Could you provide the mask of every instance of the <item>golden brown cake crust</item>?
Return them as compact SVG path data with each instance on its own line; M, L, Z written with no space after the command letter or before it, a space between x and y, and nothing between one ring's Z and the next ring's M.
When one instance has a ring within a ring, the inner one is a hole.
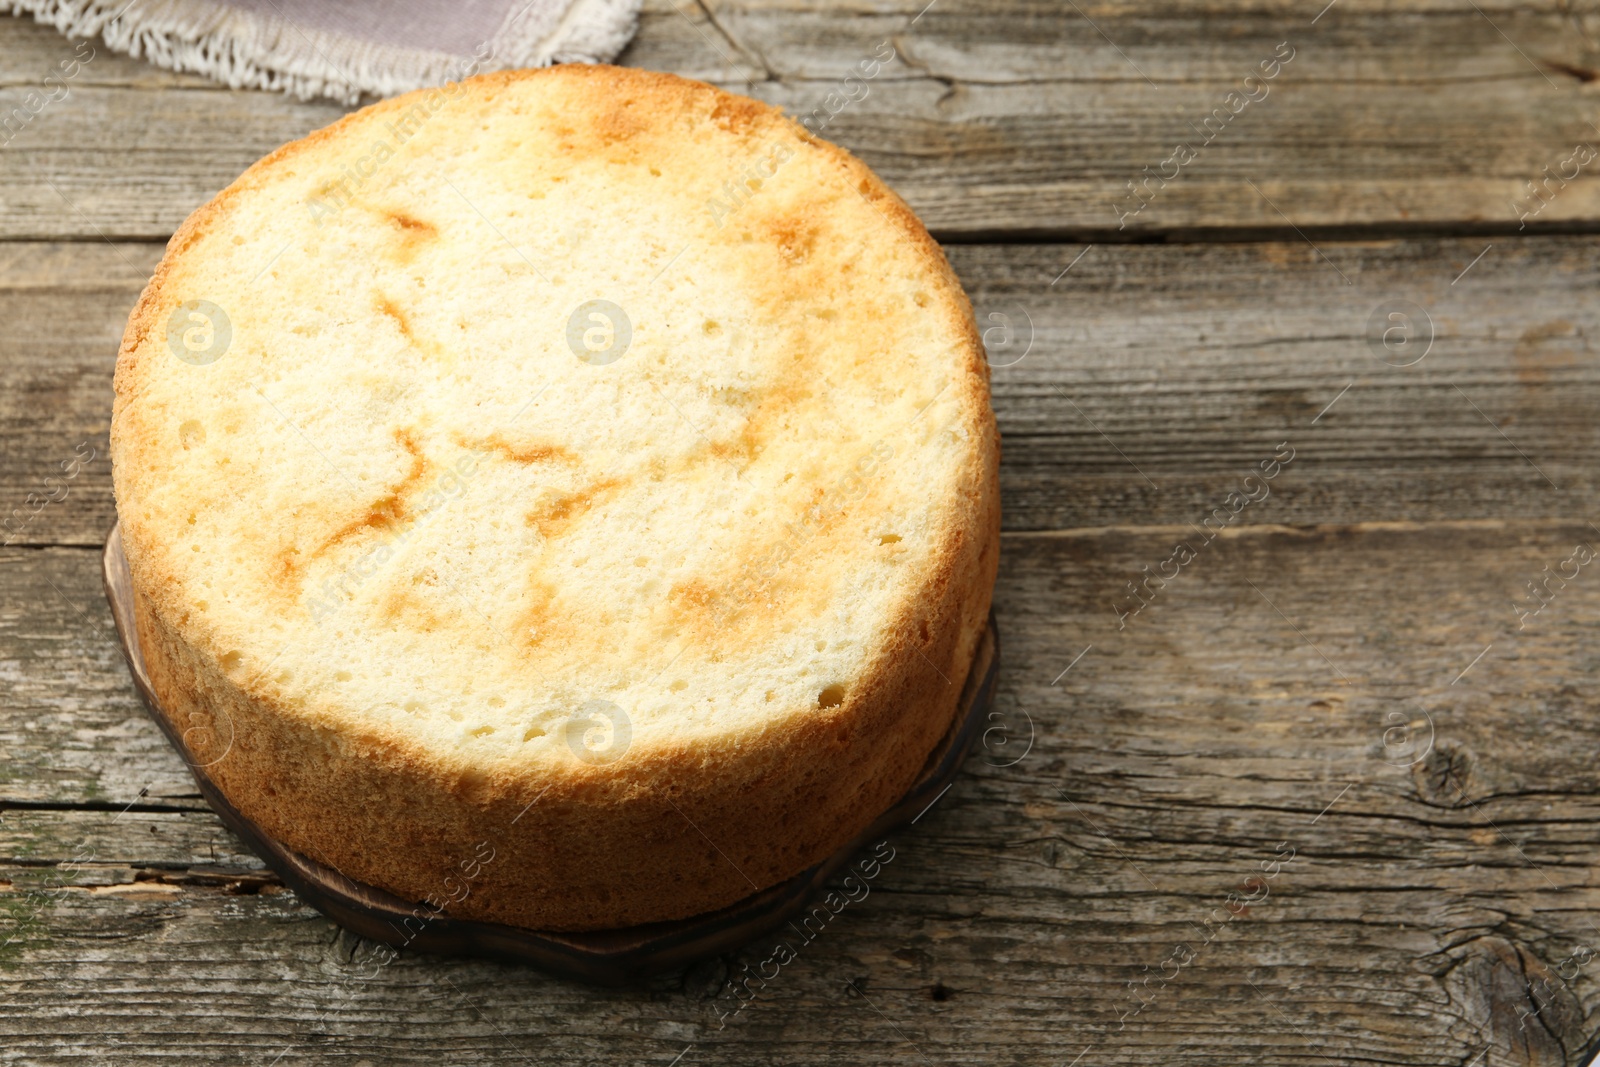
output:
M412 900L442 902L453 915L552 930L586 930L686 917L726 905L817 863L860 832L904 793L953 719L958 695L988 614L999 549L998 436L988 398L988 372L970 308L941 251L905 204L849 153L815 139L770 107L669 75L616 68L575 66L487 75L462 83L450 107L487 106L511 84L559 78L566 93L592 94L594 111L626 138L629 110L615 107L617 97L660 114L691 107L711 111L728 128L784 136L827 155L840 178L891 223L933 282L926 312L955 346L958 375L937 394L964 443L952 481L960 490L941 502L937 543L921 568L920 595L906 600L842 702L776 718L736 744L710 750L693 737L638 734L625 759L599 765L573 760L537 774L511 760L477 761L358 715L345 718L285 697L259 674L230 670L228 651L201 609L168 513L152 505L173 429L139 402L166 355L162 322L188 294L171 286L189 253L244 199L338 140L349 124L405 111L426 93L385 101L276 151L190 217L177 234L130 318L118 358L112 447L119 511L136 597L139 633L153 687L208 774L238 810L279 840L345 874ZM727 628L727 614L694 615L691 603L682 616L697 634Z

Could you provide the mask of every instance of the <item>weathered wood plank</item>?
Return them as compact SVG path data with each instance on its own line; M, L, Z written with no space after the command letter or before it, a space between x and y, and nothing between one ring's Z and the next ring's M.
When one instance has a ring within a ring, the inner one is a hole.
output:
M196 878L210 871L275 880L258 857L245 849L208 808L156 811L136 807L126 810L62 810L14 808L0 812L0 856L20 872L28 868L33 874L18 873L13 890L26 893L53 883L116 884L112 878L95 876L137 871L176 882L194 872Z
M994 370L993 391L1004 440L1005 520L1009 529L1199 523L1279 441L1298 449L1295 473L1276 484L1254 520L1299 523L1590 515L1600 440L1592 418L1600 393L1588 335L1598 257L1591 239L1550 242L1443 241L1092 248L1063 276L1081 248L951 249L985 326L1001 339L995 311L1032 324L1035 345L1025 360ZM993 357L1008 363L1020 341Z
M6 811L0 830L0 931L15 938L0 955L0 1042L29 1064L161 1055L174 1063L264 1062L276 1057L422 1064L531 1054L541 1062L669 1061L693 1043L683 1062L855 1064L863 1059L996 1064L1164 1062L1176 1047L1192 1063L1573 1064L1600 997L1600 890L1589 875L1600 836L1600 720L1583 685L1600 664L1600 586L1586 563L1523 628L1513 605L1526 584L1600 536L1584 523L1526 521L1315 528L1233 527L1206 546L1188 529L1008 535L997 598L1006 662L997 709L1002 727L936 810L892 841L897 851L871 888L774 978L757 1003L718 1026L730 975L761 967L767 944L624 993L591 990L512 966L412 958L370 971L371 946L355 946L273 884L238 880L246 865L202 813ZM37 675L40 648L91 666L56 692L61 715L31 703L7 708L0 722L37 716L20 752L66 747L121 721L99 711L82 675L117 676L93 633L34 610L35 646L0 632L0 655ZM71 594L91 552L49 549L5 557L3 603L27 602L44 575ZM1108 602L1187 537L1197 556L1121 630ZM106 761L161 769L151 753L121 744L101 747ZM72 859L87 841L95 860L75 871L49 865Z
M1288 233L1291 227L1518 226L1511 200L1581 143L1597 140L1584 87L1600 64L1600 19L1591 5L1443 2L1422 7L1345 0L1318 20L1294 3L1173 5L1119 0L1084 8L1026 0L946 0L917 17L923 1L877 3L846 11L809 0L744 0L712 4L714 23L698 6L651 0L623 62L715 81L806 115L827 103L844 77L888 43L896 58L860 87L822 133L861 155L910 201L937 234L951 239L1012 233L1129 235L1231 227ZM213 88L114 56L101 45L62 99L42 106L0 150L0 238L167 237L186 215L261 155L338 117L339 106ZM0 114L25 103L45 74L73 52L71 44L18 19L4 19L0 32ZM1556 188L1535 226L1600 226L1600 187L1590 166ZM1294 55L1268 83L1242 89L1258 99L1206 128L1206 118L1285 42ZM1192 162L1165 168L1172 181L1149 186L1151 202L1123 225L1131 181L1158 172L1180 141L1196 150Z
M190 774L145 713L127 675L99 579L98 557L90 550L9 550L0 551L0 586L7 590L0 602L0 795L0 801L98 803L120 807L138 802L175 801L197 809L202 806Z
M160 245L95 243L91 244L13 244L0 246L0 302L12 319L0 342L0 457L0 544L93 543L98 529L101 540L115 521L107 450L112 398L111 375L126 318L162 251Z
M1282 440L1298 450L1293 469L1243 521L1295 523L1464 519L1587 514L1600 471L1600 370L1589 339L1600 335L1600 310L1591 298L1600 279L1600 255L1590 237L1493 242L1467 239L1318 243L1191 245L949 246L951 259L973 298L993 351L993 393L1004 441L1002 472L1003 520L1009 530L1200 522ZM0 263L0 313L11 326L0 339L0 525L14 544L100 544L114 519L106 444L114 354L128 310L160 252L154 245L89 243L10 245ZM1409 357L1368 341L1375 310L1404 299L1426 309L1436 335L1427 357L1409 368L1387 365Z

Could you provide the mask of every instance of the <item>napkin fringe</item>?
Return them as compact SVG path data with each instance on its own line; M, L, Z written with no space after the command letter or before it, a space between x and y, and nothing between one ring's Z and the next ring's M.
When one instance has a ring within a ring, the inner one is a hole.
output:
M469 57L358 39L205 0L0 0L0 12L28 14L72 38L102 37L109 48L172 70L202 74L232 87L286 91L302 99L329 97L351 106L366 96L387 96L461 79L487 70L544 66L560 62L604 62L616 57L636 31L639 0L574 0L551 32L542 36L519 28L516 15Z

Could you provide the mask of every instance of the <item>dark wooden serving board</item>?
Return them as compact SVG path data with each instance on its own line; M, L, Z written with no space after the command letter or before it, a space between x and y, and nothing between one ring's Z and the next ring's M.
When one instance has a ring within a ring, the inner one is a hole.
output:
M964 711L932 754L916 784L864 832L825 861L800 874L720 910L684 920L585 933L562 933L454 918L347 877L281 844L236 810L190 755L180 730L169 720L149 682L134 620L130 575L118 525L107 538L103 556L103 580L119 641L140 697L168 740L188 764L202 795L223 821L304 900L348 930L372 940L431 953L489 957L531 964L561 975L607 984L628 983L739 947L797 915L864 846L923 814L950 786L978 735L995 691L999 661L998 631L992 614L966 681L961 700Z

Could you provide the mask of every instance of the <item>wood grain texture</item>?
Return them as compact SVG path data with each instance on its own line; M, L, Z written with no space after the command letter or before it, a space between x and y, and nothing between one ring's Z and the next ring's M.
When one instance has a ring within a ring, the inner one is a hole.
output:
M188 771L144 711L127 676L97 571L87 563L91 552L76 549L10 550L0 551L0 580L7 588L0 614L0 683L4 688L3 714L0 718L0 803L64 803L110 806L115 812L130 804L170 803L205 811Z
M866 899L843 912L737 1016L725 982L769 957L766 943L622 994L590 989L513 967L411 956L374 969L371 946L352 944L240 856L205 812L116 810L168 761L124 742L104 748L105 811L8 810L0 824L0 905L11 941L0 953L0 1038L16 1063L128 1062L131 1049L178 1063L266 1063L281 1051L307 1062L439 1063L528 1056L537 1062L668 1062L693 1043L683 1063L1071 1063L1169 1062L1208 1064L1453 1064L1575 1064L1600 993L1593 854L1600 841L1600 722L1584 684L1600 664L1600 579L1588 566L1522 629L1512 605L1526 582L1600 536L1581 522L1526 521L1296 528L1242 525L1215 539L1121 631L1106 604L1143 564L1165 558L1184 529L1008 535L996 602L1006 653L995 734L940 805L904 834ZM51 642L84 667L22 741L42 754L129 724L85 694L117 680L108 640L81 624ZM45 576L68 592L94 568L91 551L23 552L0 568L5 603L29 602ZM18 638L6 633L0 651L17 659Z
M177 222L263 153L337 117L341 108L219 88L99 50L70 86L0 147L0 522L0 816L0 1063L381 1064L501 1063L834 1064L1579 1065L1600 1005L1600 778L1593 678L1600 663L1600 570L1551 580L1580 542L1599 548L1595 239L1600 223L1600 190L1588 166L1520 234L1512 199L1580 142L1600 144L1592 105L1600 55L1600 9L1594 3L1346 0L1324 3L970 0L817 4L815 0L650 0L624 62L699 77L809 114L884 40L898 56L824 131L878 168L944 239L991 342L1006 529L996 604L1005 651L995 730L941 803L893 841L897 858L737 1015L731 985L769 959L767 942L619 994L559 981L526 969L405 954L389 965L299 902L223 829L133 695L99 588L98 547L114 518L105 448L113 357L127 313ZM1297 51L1280 76L1120 231L1115 203L1283 40ZM73 45L22 19L0 19L0 115L24 100ZM1407 348L1376 343L1395 308L1432 322L1433 347L1410 367ZM1229 495L1285 442L1295 452L1262 499L1230 514Z
M1489 242L1481 239L1157 245L951 246L948 250L991 345L994 400L1002 434L1003 522L1009 531L1198 522L1283 440L1300 450L1292 472L1243 521L1293 524L1592 515L1600 457L1600 375L1590 339L1600 335L1600 312L1591 297L1600 281L1600 257L1591 237L1498 240L1474 265ZM114 520L106 442L114 356L126 316L160 251L150 245L96 242L0 245L0 314L11 326L0 338L0 520L12 545L100 545ZM1422 346L1428 320L1435 335L1427 357L1412 367L1389 366L1367 336L1375 310L1403 299L1425 310L1412 343Z
M1461 0L1395 7L1375 0L1344 0L1313 24L1315 3L1179 4L1137 0L1066 6L1029 0L945 0L919 17L924 0L846 7L807 0L745 0L702 5L650 0L623 62L705 79L805 114L828 104L844 77L888 41L895 56L821 132L865 158L942 237L968 239L1011 233L1146 236L1196 230L1450 227L1464 224L1515 230L1520 223L1511 199L1581 142L1598 141L1587 88L1600 64L1600 9L1593 4L1482 4ZM340 107L216 88L197 80L152 71L101 48L70 84L70 95L39 110L0 150L0 238L166 238L186 216L258 157L338 117ZM16 18L0 24L0 114L20 105L72 46L50 32ZM1209 144L1200 144L1205 118L1285 41L1295 57ZM1560 190L1533 225L1591 228L1600 223L1600 188L1590 168ZM1123 229L1116 206L1147 167L1157 172L1179 142L1193 142L1198 156Z

